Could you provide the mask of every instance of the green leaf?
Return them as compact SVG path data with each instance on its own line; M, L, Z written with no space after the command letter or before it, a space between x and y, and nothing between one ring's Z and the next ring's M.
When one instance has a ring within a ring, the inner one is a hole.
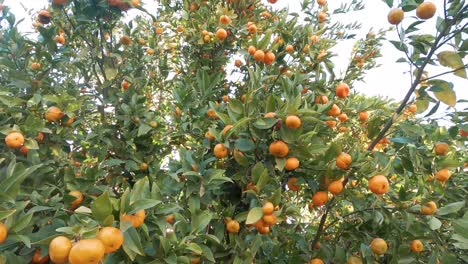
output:
M431 217L429 221L428 220L428 224L431 229L431 230L435 230L439 229L442 225L441 221L434 217Z
M141 124L139 127L138 131L138 135L137 135L138 137L144 135L145 135L153 128L150 126L145 124Z
M152 208L161 203L162 202L158 200L148 199L141 199L134 202L134 203L130 205L130 208L128 214L133 214L137 212L138 211Z
M91 207L92 213L96 220L100 221L101 222L105 220L108 216L112 214L112 205L110 200L109 193L106 191L94 201L91 205Z
M16 221L9 231L13 233L19 232L20 231L27 227L30 223L32 219L33 215L33 213L29 213L24 215L23 215L20 219Z
M439 61L441 65L452 68L453 69L459 69L453 73L462 78L467 78L466 69L464 66L462 59L458 53L453 51L442 51L444 52L440 52L437 56Z
M437 215L445 215L458 212L461 209L465 206L465 201L459 201L461 202L456 202L448 204L443 207L439 208L437 211Z
M211 220L213 216L212 215L210 212L206 211L202 211L192 216L191 227L192 231L191 232L192 234L197 233L204 230Z
M253 125L257 128L260 129L269 129L273 127L277 122L277 119L275 118L263 118L256 120Z
M202 248L197 244L195 243L190 243L187 245L187 249L191 251L196 255L201 255L203 252Z
M253 207L249 212L247 216L246 223L247 224L253 224L260 220L263 216L263 211L261 207Z
M145 254L141 242L139 235L135 228L131 227L124 232L124 242L122 246L124 251L125 251L130 258L130 259L134 260L135 259L136 255L140 255L144 256Z
M431 87L428 91L432 91L437 99L446 104L453 107L456 105L456 101L457 101L455 92L453 90L453 86L452 84L442 80L432 80L428 83L432 86Z
M16 211L16 209L13 209L9 210L0 210L0 221L15 213Z
M241 138L235 141L235 147L241 151L246 152L248 152L254 150L256 147L253 141L249 139L243 138Z

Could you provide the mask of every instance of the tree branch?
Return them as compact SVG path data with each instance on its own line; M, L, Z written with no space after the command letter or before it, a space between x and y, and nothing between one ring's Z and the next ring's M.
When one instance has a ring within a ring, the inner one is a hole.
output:
M458 68L454 69L450 71L445 72L429 77L421 80L420 82L424 82L447 74L453 73L460 70L467 68L468 68L468 64L466 64Z

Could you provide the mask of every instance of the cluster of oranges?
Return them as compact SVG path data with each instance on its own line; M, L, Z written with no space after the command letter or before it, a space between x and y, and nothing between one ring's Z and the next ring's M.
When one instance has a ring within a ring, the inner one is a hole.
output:
M260 234L268 234L270 231L270 226L276 225L277 221L277 217L274 213L275 209L275 207L272 202L267 202L262 206L263 217L260 219L255 223L253 225L257 230Z
M275 54L271 51L265 51L258 49L254 46L249 46L248 51L248 52L253 58L256 62L262 62L266 64L267 65L272 65L276 58Z
M424 2L420 4L419 4L416 10L416 16L421 19L426 20L432 18L435 14L437 9L434 3L430 2ZM393 25L397 25L401 23L404 18L404 14L405 15L403 10L398 8L395 8L390 11L387 18L388 18L388 22Z
M93 263L98 263L101 261L105 254L111 253L118 250L122 245L124 241L124 235L120 229L113 227L103 227L98 233L96 237L89 239L82 239L75 243L71 240L64 236L55 237L49 244L49 256L52 261L57 264L70 263L70 264Z

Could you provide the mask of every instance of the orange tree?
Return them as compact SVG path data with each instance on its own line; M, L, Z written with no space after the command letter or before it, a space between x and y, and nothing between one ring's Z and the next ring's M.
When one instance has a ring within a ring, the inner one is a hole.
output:
M457 99L447 73L466 78L464 59L467 48L466 33L468 6L462 1L444 1L443 10L437 11L433 4L421 0L385 1L389 7L389 23L395 26L400 40L390 42L405 55L397 61L410 65L412 79L406 97L399 103L352 92L354 84L365 79L365 73L375 67L386 32L368 33L365 38L356 41L345 72L336 72L331 48L343 40L354 38L360 25L337 23L335 17L365 8L359 0L330 11L325 0L303 1L300 15L273 9L274 0L266 4L253 0L174 1L160 0L155 11L150 12L136 0L53 0L50 6L35 15L36 34L27 37L17 30L19 22L6 5L0 4L0 129L2 136L0 159L0 260L5 263L306 263L460 263L468 257L468 217L466 203L466 139L468 132L466 112L453 109L444 116L445 126L432 117L441 105L455 106ZM425 34L417 28L428 19L438 20L434 33ZM453 69L431 76L425 68L429 64ZM124 16L130 8L139 15L133 18ZM433 107L423 119L414 116Z

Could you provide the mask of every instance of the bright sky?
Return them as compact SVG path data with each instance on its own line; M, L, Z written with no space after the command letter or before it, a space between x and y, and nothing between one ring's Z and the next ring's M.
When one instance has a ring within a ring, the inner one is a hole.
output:
M379 67L370 71L365 79L366 83L357 83L354 88L363 93L369 95L379 95L385 97L393 98L398 101L402 99L410 85L410 76L406 73L409 69L407 64L400 63L396 63L397 59L405 55L397 50L390 43L385 42L382 51L383 57L378 60ZM350 14L344 14L332 19L336 19L342 21L353 21L358 20L362 25L362 29L358 31L358 37L364 37L370 29L378 30L384 28L390 28L387 19L388 7L382 0L364 1L366 7L364 10ZM17 18L30 17L21 5L23 5L30 9L38 10L48 5L48 0L5 0L4 4L10 6ZM340 44L332 51L336 54L340 54L334 60L336 67L340 70L345 70L353 44L352 40ZM452 75L447 75L447 80L453 82L458 99L468 99L468 80ZM290 12L299 12L301 0L280 0L274 5L279 8L289 6ZM426 33L436 33L435 27L436 17L424 23L422 27ZM427 67L430 76L450 70L449 68L441 67ZM341 3L351 2L351 0L328 0L329 5L331 10L340 6ZM411 16L415 16L414 11L405 15L404 25L408 25L415 21ZM149 11L155 7L155 0L143 0L142 2L147 5L146 7ZM26 31L31 31L31 21L27 19L23 22L22 29ZM397 39L397 32L390 32L387 37L390 39ZM442 9L442 1L434 1L438 7L438 14ZM456 107L459 111L468 106L465 104L460 104ZM439 110L446 109L446 105L441 104ZM447 50L451 49L447 46Z

